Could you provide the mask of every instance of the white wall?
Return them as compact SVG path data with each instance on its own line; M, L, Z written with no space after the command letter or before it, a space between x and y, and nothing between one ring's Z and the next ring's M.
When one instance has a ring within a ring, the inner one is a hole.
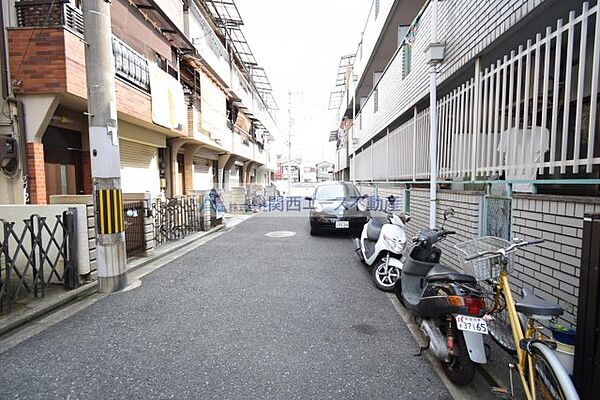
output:
M171 20L179 29L180 31L184 32L183 7L183 0L155 0L156 3Z
M353 74L360 78L364 72L373 51L378 40L386 20L394 3L394 0L379 0L379 14L375 18L375 1L372 2L369 14L361 36L361 41L359 45L355 60L353 67Z
M543 3L543 0L525 2L522 0L486 1L446 0L438 2L438 41L446 42L446 57L438 69L438 86L470 61L480 52L517 23L528 13ZM431 7L427 5L418 22L412 47L412 65L410 74L403 79L403 48L398 50L386 68L378 86L379 110L375 113L372 94L362 109L362 129L356 124L359 140L358 146L362 145L400 116L410 110L416 102L428 95L429 74L425 51L430 42L431 22ZM530 38L522 38L524 43Z
M47 223L52 229L56 220L55 216L60 214L72 207L77 209L77 260L79 268L79 274L83 275L90 272L86 206L84 205L0 205L0 218L10 222L15 222L14 231L19 235L23 230L24 224L23 220L29 218L34 214L47 218ZM26 235L24 243L27 249L31 246L28 235ZM25 258L21 252L17 260L18 263L25 263ZM11 240L9 247L12 254L15 249L15 242ZM56 256L57 252L51 249L50 253L50 257L53 261ZM49 237L45 233L44 238ZM46 241L44 247L48 246Z
M224 82L230 82L230 75L229 58L226 50L219 39L210 26L193 1L190 1L189 9L188 30L187 34L189 39L202 57L215 71Z
M230 131L227 126L226 107L226 94L202 71L200 84L202 88L201 105L202 129L207 132L213 140L218 139L222 141L222 145L227 149L231 149L227 145L228 135Z

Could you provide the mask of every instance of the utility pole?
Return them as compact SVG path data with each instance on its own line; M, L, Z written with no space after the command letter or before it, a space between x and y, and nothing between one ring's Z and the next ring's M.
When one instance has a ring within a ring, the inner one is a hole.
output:
M291 102L291 98L292 94L291 89L288 93L288 197L291 196L291 192L292 180L291 176L292 172L291 167L292 167L291 162L291 135L292 125Z
M115 69L112 50L111 15L111 0L87 0L82 2L86 64L90 152L96 222L97 266L100 293L108 293L123 289L127 284L127 275L121 182L115 84Z

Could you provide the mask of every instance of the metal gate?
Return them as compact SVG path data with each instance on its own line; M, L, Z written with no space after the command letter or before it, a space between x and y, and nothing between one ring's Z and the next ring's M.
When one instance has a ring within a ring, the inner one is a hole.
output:
M159 198L154 200L153 205L153 212L155 236L155 241L157 246L168 242L182 239L191 233L204 230L204 202L202 196L187 196L163 200Z
M600 382L600 246L600 214L586 214L584 218L583 243L579 288L579 294L574 366L574 383L582 399L589 400L597 398L598 382Z
M0 219L1 230L0 235L0 311L12 311L15 302L29 295L44 297L47 287L52 283L58 283L70 288L75 288L79 286L79 280L77 264L77 234L76 229L77 213L75 208L70 208L61 215L56 215L54 220L35 214L24 220L24 226L16 228L16 223Z
M494 196L488 195L484 197L483 228L484 236L495 236L507 240L511 240L511 214L512 200L510 197Z
M145 253L145 226L144 222L146 210L146 203L141 201L139 202L131 202L123 204L123 211L125 226L125 230L126 250L127 258L138 256L143 256Z

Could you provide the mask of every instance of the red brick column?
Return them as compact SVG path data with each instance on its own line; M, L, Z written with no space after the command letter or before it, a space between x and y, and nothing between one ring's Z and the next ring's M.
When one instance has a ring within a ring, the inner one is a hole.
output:
M83 194L87 195L92 194L93 190L92 178L91 167L91 160L89 151L82 151L82 170L83 190Z
M187 152L184 153L185 179L185 192L195 189L193 187L193 173L194 169L193 164L193 153ZM187 193L183 193L184 195Z
M29 178L28 182L30 190L30 194L31 204L47 204L45 175L44 158L44 145L41 143L29 142L27 145L27 161Z

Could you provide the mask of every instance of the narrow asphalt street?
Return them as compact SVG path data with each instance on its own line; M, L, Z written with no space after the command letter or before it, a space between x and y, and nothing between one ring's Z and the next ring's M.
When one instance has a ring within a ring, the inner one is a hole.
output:
M143 278L141 287L107 297L0 355L0 398L34 398L45 399L90 398L293 399L447 399L451 396L426 358L413 356L417 345L386 294L377 290L371 280L370 271L357 260L347 236L310 237L308 233L308 219L305 213L264 214L254 217ZM282 230L297 232L294 237L266 238L265 233Z

